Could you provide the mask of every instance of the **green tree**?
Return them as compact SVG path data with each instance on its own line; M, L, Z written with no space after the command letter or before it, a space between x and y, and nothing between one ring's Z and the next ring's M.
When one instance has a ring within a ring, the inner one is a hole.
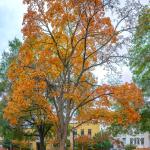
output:
M146 131L150 132L150 105L148 104L144 105L146 106L141 110L141 119L139 123L139 127L140 131L144 132L148 132Z
M138 26L135 33L133 41L133 46L130 50L129 52L130 56L130 64L131 70L133 74L133 80L141 87L143 91L146 96L150 96L150 8L148 7L146 7L141 13L139 16L138 21Z
M131 70L133 74L133 78L134 82L138 84L138 85L143 91L145 97L149 97L150 95L150 9L148 6L144 8L139 16L138 22L138 26L135 33L133 42L133 46L131 50L129 51L130 57L130 64ZM141 111L141 119L138 125L139 130L144 132L146 131L150 131L150 106L146 104L145 104L144 108Z
M8 51L4 51L2 54L2 56L0 64L0 92L1 96L4 96L6 92L7 92L10 87L10 83L8 79L7 78L7 71L9 67L9 66L11 63L16 57L18 53L19 48L21 45L21 41L19 39L15 38L13 39L15 40L9 41L9 47Z
M96 150L107 150L111 148L112 144L111 143L111 139L112 139L109 133L105 131L102 131L98 133L93 137L93 140L92 138L94 145L93 143L93 148Z

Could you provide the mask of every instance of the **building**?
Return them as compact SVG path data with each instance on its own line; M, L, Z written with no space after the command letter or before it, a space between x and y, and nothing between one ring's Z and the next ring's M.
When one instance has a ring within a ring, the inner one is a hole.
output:
M137 149L138 148L140 149L138 150L143 149L150 149L150 133L146 132L144 133L142 135L142 133L134 135L135 136L131 135L127 135L129 134L124 135L120 135L114 138L122 142L124 146L125 145L135 145ZM120 148L116 145L114 145L112 149L113 150L123 150L123 148Z
M100 125L99 124L87 123L85 124L83 124L79 126L78 125L79 124L72 124L71 126L75 127L78 126L77 128L74 129L74 135L75 137L87 135L87 136L92 137L97 133L100 131Z
M96 123L97 124L91 123L86 123L79 126L78 125L77 123L72 123L71 125L74 129L73 130L70 134L71 135L67 138L70 140L71 146L71 150L74 144L74 141L77 137L82 136L88 136L89 138L93 138L91 137L95 136L96 133L100 132L100 124ZM75 128L74 127L78 126L79 127Z

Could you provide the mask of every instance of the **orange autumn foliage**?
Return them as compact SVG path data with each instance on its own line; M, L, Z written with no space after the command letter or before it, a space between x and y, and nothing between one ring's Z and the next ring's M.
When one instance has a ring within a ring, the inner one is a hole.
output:
M87 136L85 134L84 136L80 136L75 139L75 141L79 144L80 144L84 145L85 143L85 145L89 143L91 139Z
M106 85L96 86L97 80L92 71L98 66L102 66L110 62L114 57L114 52L110 49L117 41L117 37L118 33L111 23L111 19L105 15L105 11L104 6L101 0L58 0L24 0L23 2L28 5L28 11L24 16L23 27L22 31L24 35L24 42L19 51L18 58L10 65L8 72L8 77L12 84L12 91L10 95L8 105L5 110L5 116L12 124L16 124L20 117L23 117L24 112L32 106L35 106L42 110L46 115L48 119L55 122L58 132L58 139L61 149L62 150L67 134L67 130L69 123L73 118L82 123L90 121L97 122L104 122L110 124L115 120L117 120L119 124L123 124L127 125L136 121L139 119L138 110L143 103L141 91L133 84L134 83L115 86Z

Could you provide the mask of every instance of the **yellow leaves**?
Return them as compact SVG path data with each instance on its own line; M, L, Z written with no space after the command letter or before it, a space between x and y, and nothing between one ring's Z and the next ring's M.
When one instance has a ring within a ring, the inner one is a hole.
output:
M73 92L75 93L67 92L64 94L64 99L67 100L71 100L75 102L81 101L81 97L80 94L82 93Z
M106 93L106 95L110 93L111 93L111 89L109 85L103 85L101 86L96 89L96 93L99 95L105 95Z
M31 63L33 59L32 51L27 51L24 55L24 60L25 58L24 63L24 65L27 66L30 64L31 64Z
M29 9L28 14L27 12L24 16L23 22L24 26L22 30L22 31L25 37L26 36L32 36L30 37L34 36L37 36L37 33L40 32L40 28L37 23L36 20L37 17L39 17L36 11L30 10Z
M102 24L105 25L111 26L111 21L109 17L104 17L106 18L102 18L101 21Z
M133 102L134 103L134 107L140 107L141 104L143 100L141 91L134 85L136 84L130 84L126 83L126 84L119 86L113 88L113 97L119 101L121 103L122 103L126 104L123 102L128 101L128 105L129 105Z
M28 141L24 140L12 140L12 142L14 145L18 145L20 148L21 149L25 149L30 146L31 142L30 144L31 141L26 140Z
M18 123L20 115L21 116L22 115L21 110L23 110L27 108L27 105L25 101L21 101L21 100L18 101L15 99L17 102L17 103L13 101L8 102L8 104L6 108L4 110L4 118L5 118L9 121L11 125L16 125Z
M16 125L17 123L17 119L13 118L14 119L10 120L10 124L12 125Z
M24 17L24 26L22 30L25 37L24 43L20 49L17 61L12 64L9 69L8 74L9 79L13 82L10 98L10 102L7 107L5 113L8 120L12 120L12 123L16 123L14 119L15 117L21 117L25 115L24 111L28 111L32 108L37 110L32 112L39 117L36 121L40 124L40 113L46 117L47 121L52 120L56 122L60 120L55 115L57 109L56 107L61 101L63 105L58 108L64 110L64 114L68 110L78 112L76 116L78 121L84 121L91 120L96 122L100 121L108 123L113 123L115 116L120 125L125 120L130 123L138 119L138 113L135 111L142 105L142 98L140 90L133 84L129 84L114 86L107 85L95 86L97 81L92 71L96 68L91 66L99 63L98 61L104 56L109 55L112 44L116 42L118 33L114 29L114 28L109 17L105 17L103 5L101 0L70 0L66 1L46 0L40 1L24 0L24 2L28 4L28 10ZM101 46L103 47L100 51L96 50ZM106 45L107 42L108 44L106 48L101 45ZM55 101L57 105L50 103ZM71 100L70 108L68 105Z
M79 110L79 115L76 119L79 121L84 120L96 120L103 121L106 123L111 123L116 119L119 124L130 124L139 120L139 116L140 117L137 110L142 107L142 95L139 89L133 84L125 83L127 84L115 86L103 85L102 86L97 88L94 93L93 96L98 98L92 102L92 101L87 105L83 106L83 108ZM80 102L81 104L83 100L83 103L87 101L86 100L80 99L81 100ZM88 116L86 115L87 113L88 115Z
M46 89L46 82L45 81L41 81L39 82L38 83L37 88L40 89Z
M94 107L96 108L92 107L87 107L87 109L83 107L83 109L79 111L79 114L77 118L76 118L79 122L86 121L93 122L91 121L96 122L96 121L103 122L104 122L109 124L113 122L114 120L115 112L112 111L102 107L100 108Z
M18 74L22 73L23 69L24 68L19 68L17 62L12 62L12 63L9 67L8 72L7 70L7 75L9 79L9 80L14 81L16 78L17 80Z
M52 56L52 52L50 50L44 49L46 50L41 50L36 52L38 57L38 62L42 64L43 62L45 65L46 61L47 63L48 61Z
M117 86L113 86L103 85L103 86L96 89L96 92L97 94L107 96L107 94L110 101L113 105L113 102L118 103L119 103L125 107L126 106L131 106L129 105L133 102L134 103L134 107L139 107L139 103L141 105L142 96L141 92L135 85L131 83L132 84L125 83L127 84Z

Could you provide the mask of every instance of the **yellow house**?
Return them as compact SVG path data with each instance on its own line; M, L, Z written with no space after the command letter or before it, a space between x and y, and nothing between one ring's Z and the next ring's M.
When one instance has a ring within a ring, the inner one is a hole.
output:
M70 124L71 128L73 128L77 126L79 127L75 128L72 132L71 130L69 137L68 135L68 140L70 140L70 150L72 150L74 138L78 138L76 137L81 136L87 135L86 136L92 137L97 133L100 131L100 124L96 123L98 124L89 123L83 124L79 126L78 125L77 123L72 123ZM38 141L34 141L36 142L30 142L32 143L31 145L31 149L34 150L38 150ZM46 144L46 150L56 150L56 148L54 148L52 144Z
M71 126L73 127L77 127L75 128L74 129L71 133L69 139L71 143L71 150L73 146L74 139L80 136L87 136L91 138L91 137L96 136L94 135L100 131L100 124L96 123L97 124L91 123L86 123L79 126L77 125L79 124L73 124L72 122Z
M74 130L74 136L78 136L76 137L81 136L88 135L86 136L92 137L97 133L100 131L100 126L97 122L97 124L91 123L85 123L87 124L83 124L79 126L77 125L79 124L71 124L72 127L76 127Z

